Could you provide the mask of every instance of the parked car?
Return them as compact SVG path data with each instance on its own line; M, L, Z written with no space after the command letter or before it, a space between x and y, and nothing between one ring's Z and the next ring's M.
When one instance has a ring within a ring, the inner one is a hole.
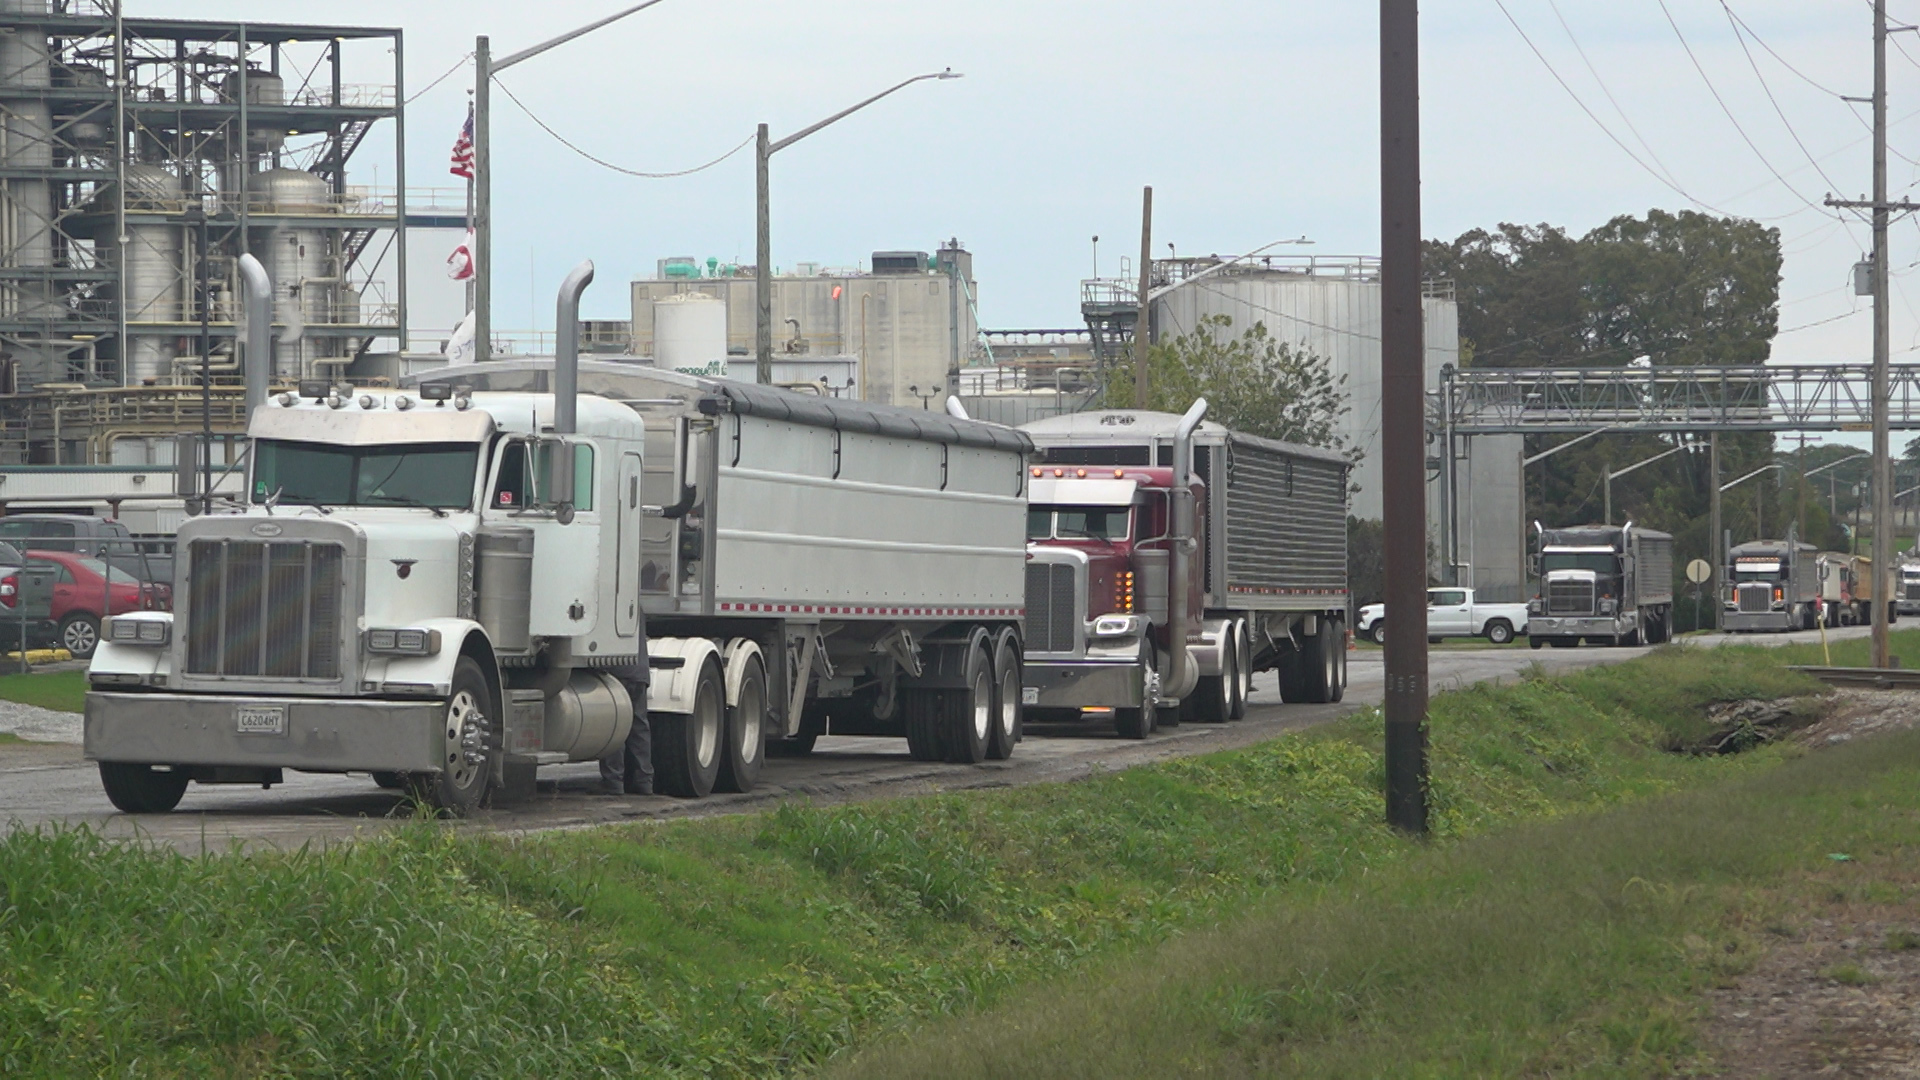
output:
M91 657L98 643L104 620L112 615L144 610L167 610L170 606L170 586L142 582L130 574L95 558L62 551L27 550L21 568L12 576L16 582L12 618L26 620L29 638L41 642L49 638L77 658Z
M20 551L10 544L0 542L0 622L7 625L0 625L0 651L9 646L17 646L17 638L8 634L9 626L17 625L20 579L19 574L23 566L24 558Z
M15 513L0 518L0 540L22 550L26 549L67 552L104 559L112 566L144 582L171 582L173 578L171 539L135 535L119 521L87 515L43 513Z
M1427 633L1430 641L1435 642L1451 637L1483 637L1495 644L1505 644L1527 631L1527 605L1523 603L1479 603L1474 600L1474 590L1459 588L1434 588L1428 590ZM1384 644L1386 631L1385 609L1383 604L1369 604L1359 609L1356 627L1362 635L1379 644Z

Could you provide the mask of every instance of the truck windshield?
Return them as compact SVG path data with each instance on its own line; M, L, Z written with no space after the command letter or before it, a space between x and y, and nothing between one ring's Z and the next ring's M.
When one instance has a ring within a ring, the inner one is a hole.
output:
M1592 553L1558 552L1549 551L1543 554L1541 564L1543 572L1571 570L1587 570L1603 575L1615 574L1615 556L1606 552Z
M1130 507L1029 507L1028 539L1081 539L1122 540L1128 538L1131 513Z
M449 510L470 508L479 448L475 443L437 443L361 447L262 439L254 444L255 464L251 498L258 504L276 496L280 504L338 506L408 506Z

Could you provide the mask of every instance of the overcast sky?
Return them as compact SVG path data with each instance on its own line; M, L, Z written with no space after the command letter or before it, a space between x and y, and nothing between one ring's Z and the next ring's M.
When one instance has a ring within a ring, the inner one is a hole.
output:
M660 5L503 73L500 80L559 133L600 157L645 172L686 168L728 151L765 120L778 138L909 75L952 67L964 80L922 83L779 154L773 161L774 263L857 264L877 249L930 249L955 236L974 253L983 324L996 328L1077 326L1077 283L1092 272L1095 233L1103 274L1137 250L1140 186L1155 186L1157 254L1232 253L1304 233L1323 255L1374 254L1378 242L1376 5L1356 0L836 0L666 0ZM1537 58L1494 0L1454 0L1423 12L1424 233L1441 238L1504 221L1555 223L1578 234L1618 214L1707 206L1779 227L1787 256L1777 360L1864 360L1872 337L1866 303L1851 296L1848 269L1870 245L1870 231L1817 206L1832 185L1857 198L1871 183L1865 109L1837 98L1871 92L1871 6L1864 0L1727 0L1753 33L1751 66L1720 0L1667 0L1678 34L1657 0L1555 0L1504 3L1547 61ZM626 281L668 255L752 261L753 164L750 149L699 175L662 181L623 177L576 157L496 94L496 328L551 327L554 285L573 261L594 258L601 273L584 306L592 317L627 317ZM403 26L410 94L449 70L485 31L499 55L623 7L626 0L332 1L327 21ZM445 157L466 107L470 67L420 97L409 109L411 185L450 185ZM1909 218L1893 230L1895 361L1920 349L1919 227ZM1890 62L1894 152L1920 159L1920 35L1900 34ZM234 0L134 0L128 14L313 22L314 5ZM1895 155L1889 172L1896 197L1920 179L1920 167ZM420 237L413 258L439 263L444 237ZM1920 20L1920 0L1897 0L1894 21ZM1642 166L1581 110L1549 65Z

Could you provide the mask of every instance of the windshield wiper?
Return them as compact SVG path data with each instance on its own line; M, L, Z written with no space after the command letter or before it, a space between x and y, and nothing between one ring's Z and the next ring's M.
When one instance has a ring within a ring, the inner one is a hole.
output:
M424 504L405 498L380 494L371 494L362 497L362 501L367 503L393 505L427 509L433 513L436 518L446 518L449 513L436 505Z
M1096 534L1088 530L1063 530L1061 535L1074 537L1099 540L1111 547L1115 541L1101 534Z

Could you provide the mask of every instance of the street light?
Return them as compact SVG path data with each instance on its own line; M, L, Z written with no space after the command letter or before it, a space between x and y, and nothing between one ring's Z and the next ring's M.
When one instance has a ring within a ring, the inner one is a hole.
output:
M1647 465L1688 448L1684 443L1618 471L1606 471L1604 485L1604 524L1611 526L1611 488L1613 480Z
M474 358L476 362L490 361L491 237L490 84L495 74L515 64L662 2L662 0L648 0L496 61L491 56L489 36L477 36L474 57L476 70L474 96L474 195L473 218L474 242Z
M1718 490L1723 493L1735 486L1770 470L1785 468L1781 463L1776 462L1764 466L1725 484L1721 485Z
M758 124L756 143L757 204L756 209L756 382L763 384L772 383L772 335L769 162L772 154L908 86L921 81L953 79L963 77L949 68L941 72L924 74L909 78L879 93L780 140L770 142L768 124Z

